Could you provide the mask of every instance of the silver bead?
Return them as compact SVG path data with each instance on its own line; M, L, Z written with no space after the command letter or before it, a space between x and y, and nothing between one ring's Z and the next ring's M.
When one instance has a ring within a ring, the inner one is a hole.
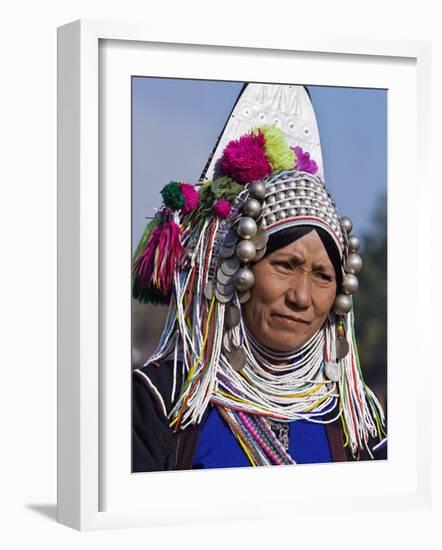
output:
M347 295L343 294L338 294L335 299L333 306L333 308L334 312L340 315L346 314L347 313L351 310L352 304L351 300Z
M286 197L290 199L294 198L295 196L295 191L293 189L289 189L286 193Z
M275 196L273 195L269 196L267 196L266 199L266 204L272 204L276 202Z
M325 216L324 212L319 212L319 215L318 213L319 218L324 219L325 217Z
M266 193L266 188L263 182L255 182L251 184L250 184L248 188L250 195L256 199L261 200L265 199Z
M240 261L244 262L244 263L253 261L256 255L256 248L254 244L249 240L240 240L236 247L236 255Z
M294 208L290 208L287 213L289 217L293 217L296 216L296 209Z
M310 208L309 213L311 216L315 216L316 215L316 211L315 209L311 209Z
M345 230L347 234L350 234L353 227L351 219L347 217L341 217L340 220L341 227Z
M254 219L247 217L241 217L236 228L236 231L239 236L245 239L249 239L253 237L257 232L257 225Z
M331 218L328 216L327 215L325 219L328 224L332 223L331 222Z
M356 252L358 251L360 247L360 243L359 238L354 235L353 235L348 238L348 244L350 252Z
M313 189L315 186L314 182L309 182L308 185L309 188Z
M284 201L281 205L282 208L286 209L290 207L291 206L291 202L289 201Z
M312 199L316 198L315 197L315 195L314 191L310 190L309 192L308 190L308 196Z
M350 253L347 257L344 269L346 273L354 274L354 275L360 272L363 264L362 259L359 255L354 253Z
M299 215L301 216L305 216L307 212L305 208L300 208L299 211Z
M294 206L298 206L298 208L301 204L301 200L298 198L294 200L293 203Z
M280 204L274 204L272 207L272 212L276 212L280 210L281 207Z
M262 208L260 203L258 200L253 198L249 198L245 203L243 207L243 211L246 216L250 216L252 218L258 218L261 213Z
M358 280L356 276L350 273L347 273L343 278L342 284L342 288L345 293L348 294L354 294L358 289Z
M266 215L270 214L271 210L268 208L264 208L262 212L263 217L264 216L268 216Z
M317 209L319 209L321 205L320 204L318 201L314 201L313 204L313 206Z
M301 187L305 187L306 185L306 181L304 180L300 180L298 183L299 186Z
M276 199L277 201L281 201L285 199L286 197L284 192L280 191L279 190L276 194Z
M285 185L284 183L280 183L276 185L277 192L278 191L284 191L285 189Z
M253 273L250 269L246 268L239 269L234 278L235 288L240 291L244 291L248 290L253 287L255 280Z
M306 199L303 201L303 205L307 207L311 206L311 201L310 199Z
M276 218L279 220L285 219L286 217L286 212L284 210L280 210L276 215Z
M305 197L306 195L306 191L304 189L300 189L297 193L298 196L301 197Z
M270 214L266 219L266 223L269 225L275 222L276 220L276 216L274 214Z
M289 189L294 189L296 185L295 181L294 180L290 180L287 185Z
M272 194L275 192L275 186L273 185L271 185L267 187L267 195Z

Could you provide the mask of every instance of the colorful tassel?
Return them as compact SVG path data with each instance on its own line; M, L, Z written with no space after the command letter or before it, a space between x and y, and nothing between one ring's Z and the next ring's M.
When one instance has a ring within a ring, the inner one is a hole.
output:
M142 253L138 256L133 265L132 278L132 290L133 296L143 302L158 303L165 303L169 301L174 275L181 259L183 249L180 237L180 227L171 219L170 214L163 219L162 223L153 229Z

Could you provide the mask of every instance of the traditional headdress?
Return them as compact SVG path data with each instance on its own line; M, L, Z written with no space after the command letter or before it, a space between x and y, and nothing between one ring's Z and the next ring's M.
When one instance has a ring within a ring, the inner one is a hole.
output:
M324 184L320 143L314 112L306 90L298 86L248 84L244 89L214 149L199 183L194 186L183 182L171 182L162 189L163 204L147 227L134 256L133 267L133 296L143 302L170 304L167 320L158 348L145 364L159 364L167 358L174 360L175 374L182 368L185 381L183 387L172 387L176 404L170 414L170 424L176 431L201 421L209 402L216 404L253 464L294 463L270 429L268 419L284 422L303 418L313 422L328 422L340 417L352 454L356 457L367 445L369 436L381 438L385 416L377 399L363 381L354 334L352 295L359 287L356 275L362 267L358 239L352 233L351 219L340 216L335 203ZM289 354L273 352L263 347L248 331L243 321L241 307L249 298L255 279L250 266L264 257L269 236L284 229L306 225L321 228L332 237L341 258L342 284L326 323L302 348Z

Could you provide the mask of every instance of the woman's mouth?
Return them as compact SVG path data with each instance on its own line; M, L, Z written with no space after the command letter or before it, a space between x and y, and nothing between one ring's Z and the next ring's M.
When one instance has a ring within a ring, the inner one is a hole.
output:
M272 316L277 323L282 326L290 328L294 328L309 324L309 322L302 318L297 316L289 315L275 314Z

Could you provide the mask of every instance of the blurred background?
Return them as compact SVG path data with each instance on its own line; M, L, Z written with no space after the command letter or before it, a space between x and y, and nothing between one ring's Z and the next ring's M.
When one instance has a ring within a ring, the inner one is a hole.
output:
M307 85L316 115L321 141L326 184L336 201L339 211L353 220L354 231L361 239L361 253L365 266L359 275L360 289L355 296L355 317L360 357L366 381L376 394L386 411L387 391L387 90L350 88ZM215 143L243 86L243 82L230 82L132 77L132 253L136 247L146 224L161 204L160 190L171 180L183 180L193 183L197 182ZM166 312L165 307L142 304L132 300L132 363L134 368L141 366L156 346L164 323Z

